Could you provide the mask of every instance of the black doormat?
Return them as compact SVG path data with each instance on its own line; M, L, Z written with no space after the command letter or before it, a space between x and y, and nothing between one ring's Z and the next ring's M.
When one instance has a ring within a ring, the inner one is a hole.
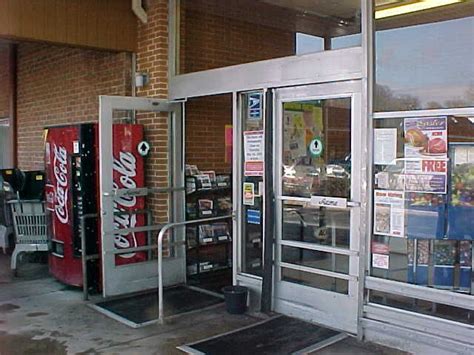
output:
M123 298L108 300L95 304L93 307L99 311L123 323L135 328L156 322L158 317L158 300L157 291L155 291L139 294L131 295ZM164 289L164 314L165 318L201 309L221 303L223 299L182 286L175 287Z
M229 355L236 354L257 354L262 355L267 354L276 355L305 353L316 350L340 340L347 336L339 332L296 319L284 316L279 316L269 320L231 332L223 334L194 343L178 347L181 350L189 354L224 354Z

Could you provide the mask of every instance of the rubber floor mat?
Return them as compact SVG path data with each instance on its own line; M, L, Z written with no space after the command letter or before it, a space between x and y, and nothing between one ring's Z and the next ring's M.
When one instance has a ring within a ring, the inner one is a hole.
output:
M279 316L269 320L231 332L220 335L193 343L178 347L181 350L189 354L208 354L212 355L223 354L229 355L238 354L280 355L304 353L318 349L331 344L346 337L346 335L336 331L296 319L284 316Z
M133 295L127 297L99 302L93 306L100 311L104 309L106 314L133 327L139 326L157 320L158 314L158 299L156 289L152 292ZM168 317L201 309L223 302L223 299L182 286L169 288L164 290L164 316Z

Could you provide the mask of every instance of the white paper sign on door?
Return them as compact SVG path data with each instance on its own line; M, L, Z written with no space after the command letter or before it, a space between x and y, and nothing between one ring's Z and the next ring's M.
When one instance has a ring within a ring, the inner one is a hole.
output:
M394 164L396 158L397 150L397 128L385 128L383 129L375 129L374 136L374 163L378 165L385 165Z
M245 131L244 134L244 176L263 176L264 168L264 131Z
M372 254L372 267L377 268L385 269L388 270L389 268L389 255L377 254Z

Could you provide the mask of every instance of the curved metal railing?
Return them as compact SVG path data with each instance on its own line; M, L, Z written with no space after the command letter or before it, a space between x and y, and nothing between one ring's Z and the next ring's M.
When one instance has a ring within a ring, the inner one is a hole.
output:
M163 239L166 232L171 229L177 227L194 224L200 224L204 222L211 222L233 218L234 218L234 214L230 215L201 219L179 222L175 222L164 225L158 234L158 294L158 320L159 324L163 324L164 318L163 285L163 269L162 265L163 257Z

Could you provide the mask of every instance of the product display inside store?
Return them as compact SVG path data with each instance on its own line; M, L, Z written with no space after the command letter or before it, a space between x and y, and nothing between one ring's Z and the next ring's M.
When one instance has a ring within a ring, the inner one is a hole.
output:
M220 294L224 286L232 285L233 249L233 222L232 218L233 208L232 161L233 144L232 136L232 106L231 95L218 95L191 99L187 102L186 109L185 185L186 189L185 200L186 221L194 221L185 228L186 254L186 278L187 284Z
M228 283L232 268L232 221L228 220L212 222L206 221L186 228L187 261L187 276L188 284L196 285L219 292L221 287ZM200 171L196 165L186 165L186 220L207 219L213 217L223 217L232 215L232 182L230 174L221 174L217 175L215 171Z

